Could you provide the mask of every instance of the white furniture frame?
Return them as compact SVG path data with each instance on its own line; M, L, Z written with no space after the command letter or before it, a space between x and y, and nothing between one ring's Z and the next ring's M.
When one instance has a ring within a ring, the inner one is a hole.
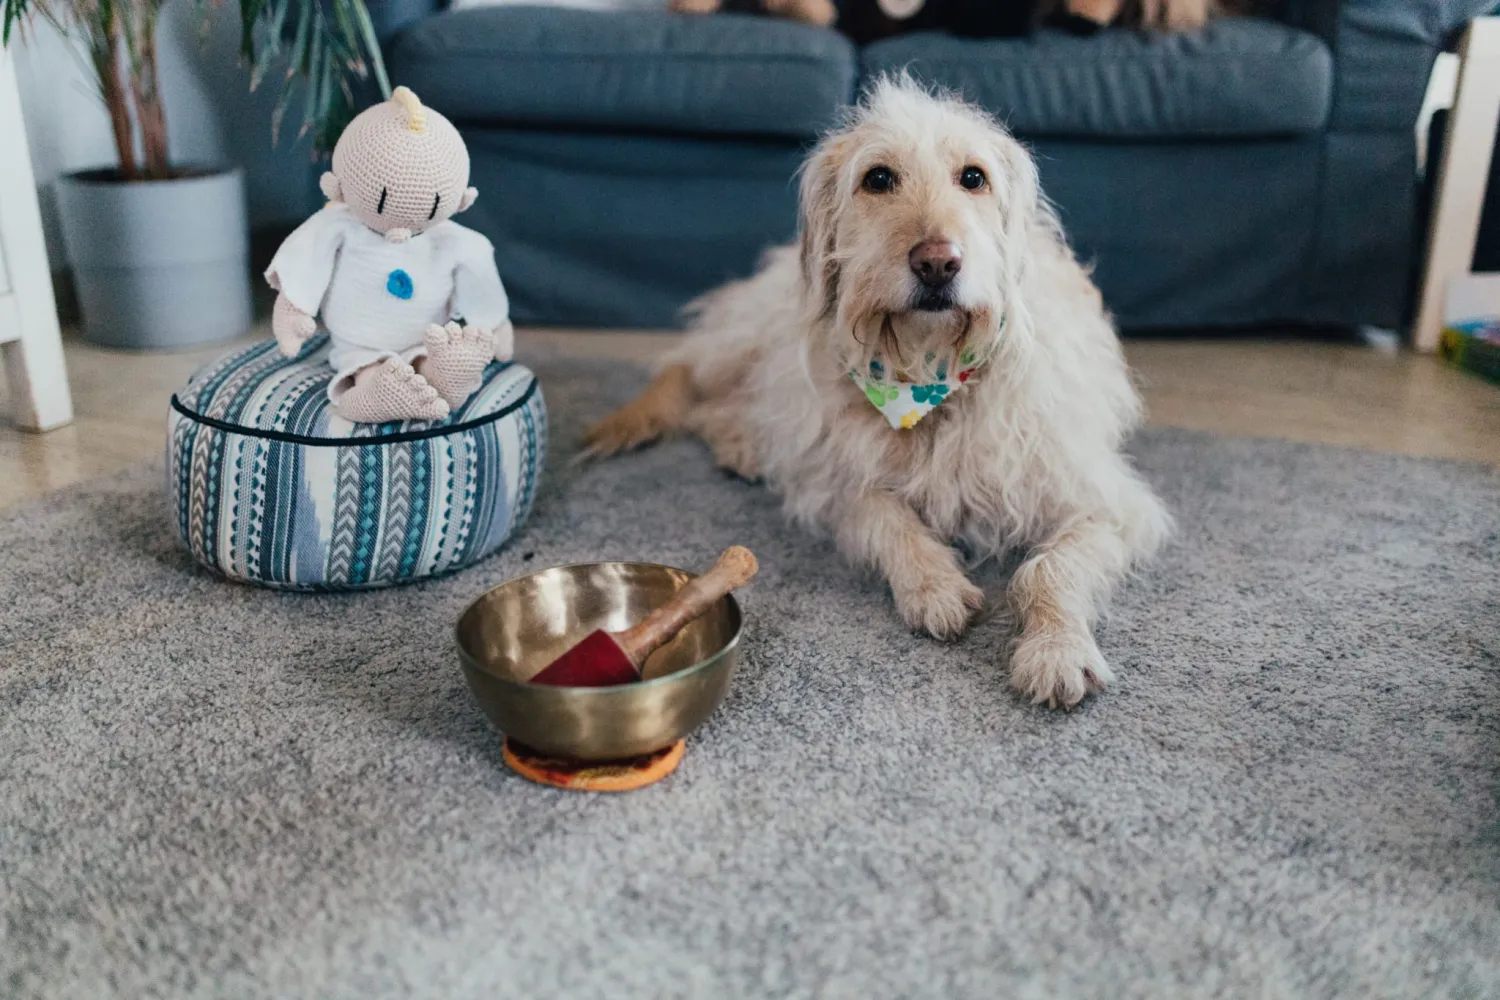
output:
M73 413L55 301L16 81L11 50L0 48L0 350L10 389L10 399L15 423L26 430L47 431L71 422Z
M1460 50L1461 65L1436 189L1421 296L1412 345L1420 352L1436 351L1444 324L1448 284L1454 276L1470 273L1500 115L1500 16L1475 19L1468 27Z

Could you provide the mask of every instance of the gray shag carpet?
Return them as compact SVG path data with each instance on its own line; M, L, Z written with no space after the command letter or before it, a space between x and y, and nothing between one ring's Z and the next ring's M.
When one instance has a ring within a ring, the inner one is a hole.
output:
M637 369L546 356L537 361L554 419L552 468L531 522L503 553L452 579L352 597L283 595L220 582L189 560L167 519L158 469L146 467L5 513L0 526L0 993L7 997L620 998L1372 997L1500 996L1500 481L1490 468L1274 442L1152 430L1132 445L1141 467L1175 508L1183 530L1159 562L1122 590L1100 642L1121 676L1117 688L1069 715L1032 708L1007 691L999 653L1007 624L995 615L953 647L909 634L881 586L841 565L828 544L786 528L769 493L714 472L701 446L684 440L593 468L565 464L579 428L643 384ZM492 584L546 565L620 557L702 567L731 542L752 546L764 569L743 597L749 623L741 670L725 705L692 740L681 770L662 785L625 796L589 796L544 789L511 775L458 670L450 629L465 603Z

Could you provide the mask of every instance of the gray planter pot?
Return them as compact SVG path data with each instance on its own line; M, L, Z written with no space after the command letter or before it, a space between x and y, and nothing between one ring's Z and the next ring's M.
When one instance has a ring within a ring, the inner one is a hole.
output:
M242 170L201 171L175 180L121 182L110 169L68 175L58 180L59 209L86 339L100 345L129 349L174 349L206 344L242 335L252 324L248 231Z

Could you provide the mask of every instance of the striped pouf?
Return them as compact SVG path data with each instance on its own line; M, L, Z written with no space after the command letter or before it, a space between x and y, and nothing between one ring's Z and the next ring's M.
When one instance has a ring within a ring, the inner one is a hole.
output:
M228 578L285 589L340 590L385 586L458 570L493 552L517 530L530 511L545 454L547 419L542 393L533 374L520 364L491 363L478 390L461 408L440 422L353 424L335 414L326 394L333 373L327 362L326 336L318 335L295 360L282 358L272 340L241 350L200 370L170 402L167 470L178 530L192 553L204 565Z

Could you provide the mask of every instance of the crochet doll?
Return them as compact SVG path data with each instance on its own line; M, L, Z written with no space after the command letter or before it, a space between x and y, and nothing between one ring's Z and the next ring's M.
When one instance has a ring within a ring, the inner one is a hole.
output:
M264 276L278 294L273 313L273 331L284 356L294 357L322 320L331 340L330 363L337 373L327 392L339 414L355 423L442 419L478 389L485 367L492 359L509 360L514 346L507 297L494 263L493 247L483 235L448 220L474 203L478 191L468 186L470 159L459 132L444 116L425 108L410 90L398 86L389 100L361 112L342 132L320 186L330 203L295 230L280 247Z

